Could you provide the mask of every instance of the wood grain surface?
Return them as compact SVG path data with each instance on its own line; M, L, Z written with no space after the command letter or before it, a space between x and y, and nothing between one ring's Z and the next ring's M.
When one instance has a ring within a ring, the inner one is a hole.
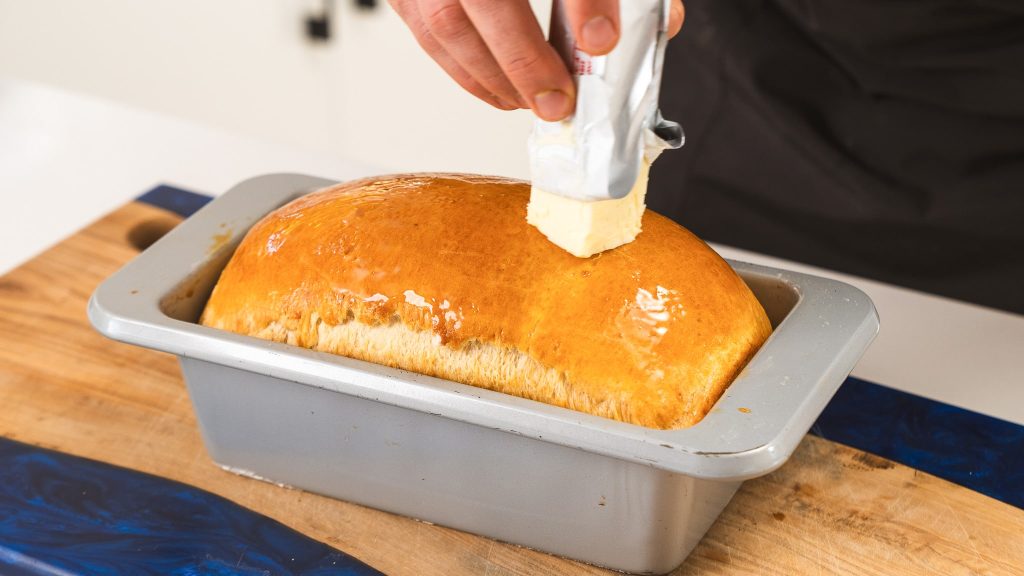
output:
M85 316L86 301L97 284L137 253L136 245L146 245L179 221L175 215L153 207L133 202L104 218L0 278L0 435L13 439L182 481L226 497L351 554L392 575L482 575L611 574L605 570L355 505L230 474L215 466L206 455L176 361L170 356L110 341L93 331ZM809 435L789 462L775 473L746 483L688 560L674 574L924 574L951 575L967 574L1024 575L1024 511L902 465Z

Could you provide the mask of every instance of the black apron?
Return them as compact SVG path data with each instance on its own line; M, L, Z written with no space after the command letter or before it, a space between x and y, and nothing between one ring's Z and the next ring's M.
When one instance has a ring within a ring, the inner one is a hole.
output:
M687 18L682 34L669 45L661 103L664 116L682 123L688 140L681 150L667 151L653 167L648 203L651 208L673 218L705 239L1024 314L1024 0L686 0Z

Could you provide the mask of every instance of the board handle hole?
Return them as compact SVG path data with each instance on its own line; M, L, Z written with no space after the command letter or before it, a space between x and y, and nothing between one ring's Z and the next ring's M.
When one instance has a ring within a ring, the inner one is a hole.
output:
M162 237L177 225L180 220L169 218L155 218L138 223L127 232L126 238L129 244L138 250L143 251Z

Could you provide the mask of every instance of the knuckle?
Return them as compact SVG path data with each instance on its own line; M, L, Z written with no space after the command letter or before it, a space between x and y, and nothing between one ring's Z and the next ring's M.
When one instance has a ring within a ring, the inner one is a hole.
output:
M449 71L449 75L461 86L466 90L476 95L478 95L483 92L482 88L475 80L475 79L463 70L460 69L455 71Z
M499 0L497 2L494 0L461 0L461 3L470 11L487 16L493 16L496 11Z
M504 63L503 68L506 73L510 76L518 76L533 72L540 64L542 59L542 54L536 51L524 51L509 56Z
M465 35L471 27L470 21L457 3L445 2L434 7L423 15L424 20L433 35L441 40L455 39Z
M480 81L483 85L495 87L497 89L504 90L512 88L505 73L499 68L492 63L490 67L486 67L480 71L477 75Z

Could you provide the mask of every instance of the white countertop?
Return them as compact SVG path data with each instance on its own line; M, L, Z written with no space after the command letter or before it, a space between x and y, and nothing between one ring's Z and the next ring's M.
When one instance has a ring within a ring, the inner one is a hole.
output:
M10 269L79 228L162 182L216 195L249 176L273 172L300 172L342 180L370 174L402 170L401 166L365 166L328 155L251 139L192 123L30 83L0 78L0 193L5 202L0 215L0 274ZM876 303L883 327L875 342L853 373L858 377L1024 425L1024 377L1017 362L1024 349L1024 317L726 247L715 246L726 257L817 274L843 280L864 290Z

